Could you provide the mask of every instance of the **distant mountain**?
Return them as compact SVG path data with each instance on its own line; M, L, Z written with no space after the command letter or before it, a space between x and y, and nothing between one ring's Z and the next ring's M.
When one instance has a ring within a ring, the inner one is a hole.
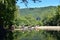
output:
M47 6L49 7L44 7L36 8L32 8L20 9L20 15L23 16L24 16L28 15L26 16L31 15L34 17L41 17L42 18L50 14L52 14L52 15L56 12L56 8L58 7L55 6Z

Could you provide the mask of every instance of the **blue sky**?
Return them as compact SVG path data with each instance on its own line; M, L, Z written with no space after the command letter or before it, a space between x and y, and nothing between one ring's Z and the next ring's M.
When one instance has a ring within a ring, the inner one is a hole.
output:
M33 1L29 0L28 7L29 8L40 7L52 6L56 6L60 4L60 0L40 0L43 2L38 3L40 2L33 3ZM16 2L18 3L16 5L20 7L21 8L25 8L27 7L23 4L25 3L19 3L22 1L20 0Z

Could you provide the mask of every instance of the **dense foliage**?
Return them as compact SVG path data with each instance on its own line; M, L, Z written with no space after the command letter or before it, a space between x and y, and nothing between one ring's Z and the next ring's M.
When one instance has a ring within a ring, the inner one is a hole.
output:
M14 13L16 9L16 0L0 0L0 30L1 28L0 33L0 40L13 40L13 35L12 31L9 31L9 30L14 23L13 24L14 18Z
M45 20L44 20L43 24L49 26L60 26L60 6L58 6L56 12L54 16L50 18L48 18ZM60 35L60 31L47 31L58 39L56 40L60 40L60 36L58 35Z
M60 26L60 10L59 12L60 8L59 10L60 7L58 6L55 14L53 17L50 17L51 15L48 17L46 17L46 18L43 23L45 24L43 25L52 26Z
M12 25L15 25L17 28L19 25L21 26L24 25L24 26L35 26L35 25L40 25L41 26L41 25L44 25L44 26L47 25L47 26L60 26L60 6L57 7L57 10L52 10L51 13L53 13L53 15L50 14L48 14L50 12L48 11L47 16L45 15L44 18L41 21L40 14L38 14L40 16L36 17L29 14L30 15L20 16L20 12L19 11L21 11L17 8L16 3L17 0L0 0L0 40L59 40L60 39L60 36L59 35L60 35L60 32L57 32L55 31L53 32L53 31L39 31L37 32L37 31L25 31L25 32L21 31L18 32L18 31L13 32L12 29L11 29ZM25 3L26 6L28 5L26 3L28 3L28 1L27 0L22 0L23 3ZM37 0L32 0L35 3ZM34 9L32 9L33 11ZM38 11L39 13L41 13ZM48 34L47 32L49 32ZM31 10L31 7L30 10ZM30 13L30 12L27 12ZM39 0L38 0L40 2ZM47 9L48 10L48 9ZM34 13L34 12L33 12ZM45 13L45 12L44 12ZM35 15L36 15L36 14Z

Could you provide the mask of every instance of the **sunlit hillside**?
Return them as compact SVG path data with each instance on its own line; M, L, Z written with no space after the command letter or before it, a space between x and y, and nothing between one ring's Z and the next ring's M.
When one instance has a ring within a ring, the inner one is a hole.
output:
M21 16L25 16L32 15L34 17L38 17L43 18L50 14L53 15L54 15L55 11L56 13L56 8L58 7L55 6L47 6L49 7L44 7L36 8L32 8L20 9L20 14Z

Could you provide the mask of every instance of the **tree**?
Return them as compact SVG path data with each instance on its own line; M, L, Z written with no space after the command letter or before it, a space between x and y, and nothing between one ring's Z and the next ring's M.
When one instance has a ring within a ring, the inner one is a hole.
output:
M14 21L14 13L16 9L15 8L17 6L15 5L16 4L16 1L15 0L2 0L0 1L0 26L1 28L0 28L1 30L0 31L2 31L2 32L0 32L1 33L1 36L2 37L1 40L13 40L13 36L12 35L13 35L12 31L9 31L9 28L11 28L12 25L13 25L13 21ZM4 39L6 36L8 37L8 39ZM7 27L7 29L3 29ZM10 34L7 36L7 34ZM5 33L5 35L3 35ZM3 38L2 36L4 36ZM10 38L9 36L11 36ZM7 26L8 26L8 27Z
M45 18L43 23L45 24L43 25L52 26L60 26L60 7L58 5L55 15L52 16L51 14L50 16ZM46 19L46 20L45 21L45 19Z
M60 6L58 6L56 12L56 13L53 17L49 18L47 19L49 20L45 20L43 23L44 25L49 26L60 26ZM50 34L57 38L57 40L60 40L60 36L58 35L60 35L60 31L47 31L47 33L51 33Z

